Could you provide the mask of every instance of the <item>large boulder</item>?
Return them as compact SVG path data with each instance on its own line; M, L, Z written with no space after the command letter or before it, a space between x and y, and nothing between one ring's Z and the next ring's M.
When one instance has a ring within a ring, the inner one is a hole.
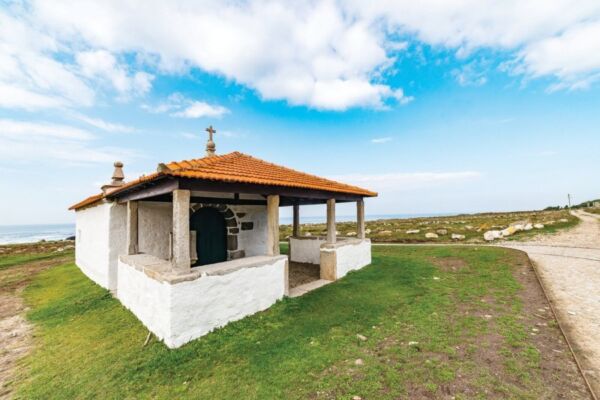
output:
M464 240L466 238L465 235L453 233L451 236L452 239L455 240Z
M420 233L420 230L418 229L410 229L406 231L406 234L416 234Z
M439 237L438 234L430 232L429 232L425 234L425 238L430 239L434 239Z
M536 229L542 229L546 226L545 225L540 223L537 223L532 226Z
M439 235L447 235L448 233L447 229L439 229L435 232Z

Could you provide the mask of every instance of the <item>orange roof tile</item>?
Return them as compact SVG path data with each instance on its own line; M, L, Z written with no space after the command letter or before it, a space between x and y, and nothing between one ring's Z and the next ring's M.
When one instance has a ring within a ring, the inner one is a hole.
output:
M167 168L157 172L127 183L109 194L112 195L139 184L153 180L161 176L169 176L210 180L222 182L241 183L276 186L316 190L370 197L377 196L377 193L368 190L297 171L292 169L267 162L239 152L235 152L223 155L168 163ZM71 207L71 209L77 209L100 200L104 195L97 195L87 199Z

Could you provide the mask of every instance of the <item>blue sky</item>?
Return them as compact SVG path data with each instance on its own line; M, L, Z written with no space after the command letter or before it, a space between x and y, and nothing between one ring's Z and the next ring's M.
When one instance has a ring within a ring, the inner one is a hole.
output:
M577 201L600 197L597 175L600 165L600 115L600 5L592 1L450 1L417 7L410 2L374 2L367 9L362 2L313 1L286 6L268 1L178 3L150 6L135 2L57 2L0 2L0 185L0 224L61 223L75 220L66 207L92 194L110 179L113 160L123 160L127 179L155 170L157 163L203 156L208 124L216 128L217 153L241 151L269 161L377 190L380 196L367 202L367 214L443 213L535 209L566 202L567 192ZM318 207L305 210L304 215L318 215L325 211ZM338 215L353 214L353 208L341 205Z

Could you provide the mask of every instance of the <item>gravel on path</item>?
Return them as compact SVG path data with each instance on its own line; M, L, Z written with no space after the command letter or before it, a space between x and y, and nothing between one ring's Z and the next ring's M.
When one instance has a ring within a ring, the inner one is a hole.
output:
M506 242L501 246L525 251L536 266L543 284L558 315L557 316L567 335L582 366L583 371L596 394L600 394L600 217L581 211L574 211L573 215L581 219L581 223L569 230L557 234L536 237L526 242Z

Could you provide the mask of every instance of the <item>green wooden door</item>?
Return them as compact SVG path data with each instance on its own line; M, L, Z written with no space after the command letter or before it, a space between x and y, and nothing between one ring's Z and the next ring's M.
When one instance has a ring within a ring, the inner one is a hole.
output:
M196 231L197 238L196 241L198 261L193 265L198 266L222 262L227 260L227 248L226 225L224 217L220 212L213 208L202 208L192 214L190 222L190 229Z

